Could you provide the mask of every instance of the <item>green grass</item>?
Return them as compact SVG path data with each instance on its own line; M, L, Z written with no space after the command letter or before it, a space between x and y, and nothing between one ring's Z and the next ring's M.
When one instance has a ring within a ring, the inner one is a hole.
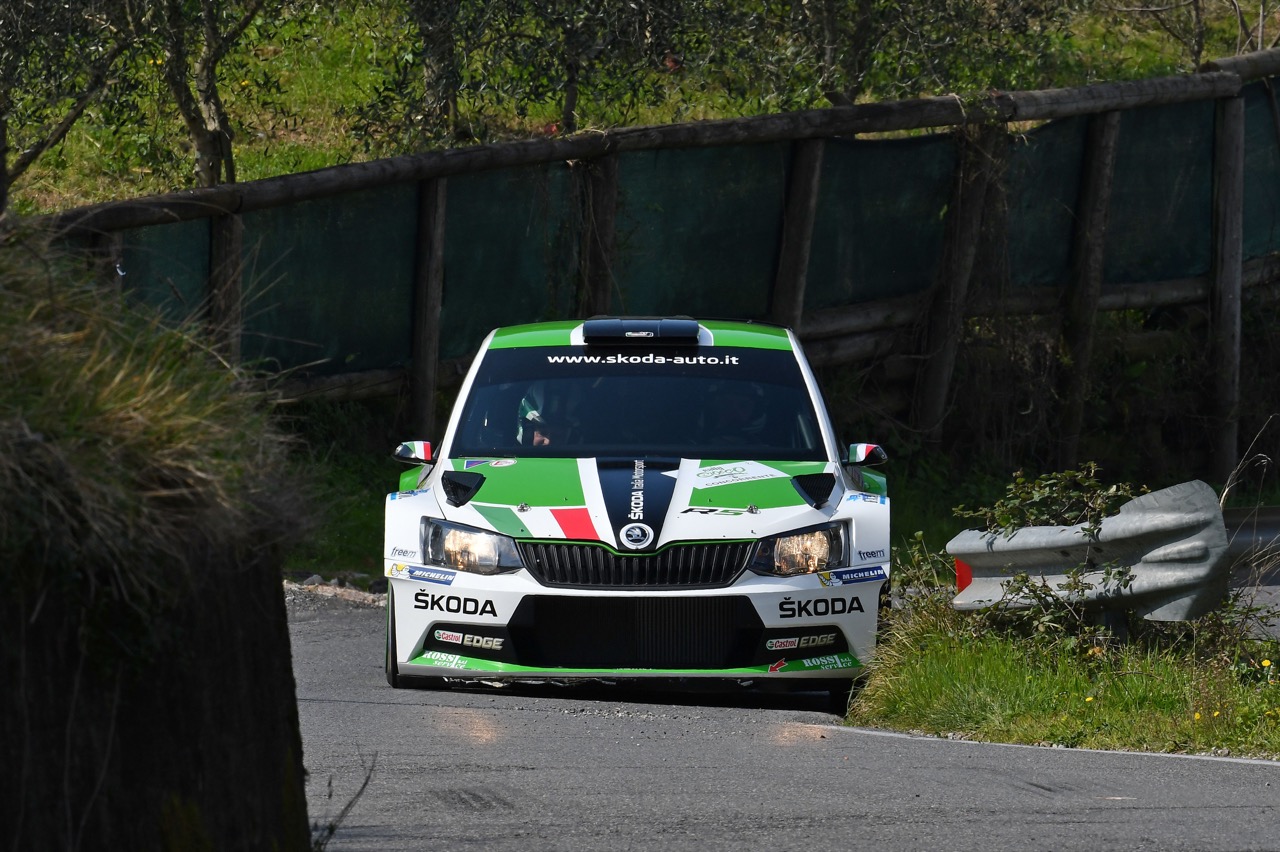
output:
M1280 662L1280 642L1250 642L1234 660L1198 653L1192 642L1161 650L1141 642L1073 645L1050 637L1040 639L999 634L982 626L978 618L953 612L936 601L924 611L903 617L880 648L868 682L853 704L850 723L986 741L1090 748L1194 753L1226 748L1233 753L1280 758L1280 678L1272 673Z

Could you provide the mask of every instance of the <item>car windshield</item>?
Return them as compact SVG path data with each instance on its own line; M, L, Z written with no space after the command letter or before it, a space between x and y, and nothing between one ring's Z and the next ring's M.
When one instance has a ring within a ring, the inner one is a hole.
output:
M822 460L827 457L815 410L796 358L791 351L723 347L707 348L642 347L604 348L594 346L497 349L485 353L448 452L452 457L523 456L581 457L594 456L667 457L730 459Z

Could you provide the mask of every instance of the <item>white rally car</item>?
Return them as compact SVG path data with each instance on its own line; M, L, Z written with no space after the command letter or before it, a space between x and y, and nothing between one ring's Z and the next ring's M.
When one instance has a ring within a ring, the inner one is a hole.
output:
M866 468L885 458L877 445L853 444L842 455L815 380L794 335L785 328L755 323L699 321L686 318L599 318L499 328L486 338L464 382L440 447L419 440L401 445L395 455L413 466L386 500L384 559L388 579L386 673L391 686L442 687L451 678L482 681L646 678L776 680L842 695L874 652L880 594L889 577L889 505L884 478Z

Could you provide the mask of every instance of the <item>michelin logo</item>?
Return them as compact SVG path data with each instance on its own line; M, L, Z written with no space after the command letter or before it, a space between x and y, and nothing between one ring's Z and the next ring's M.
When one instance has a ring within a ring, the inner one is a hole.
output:
M392 565L389 572L390 576L402 578L406 577L423 582L445 585L451 585L457 573L449 570L434 568L427 568L405 564L397 563Z
M410 578L425 582L447 585L451 585L456 576L456 572L446 570L426 568L409 567L407 572Z
M888 578L886 570L883 566L868 568L847 569L827 572L819 572L818 576L823 586L837 586L855 583L875 581L882 581Z

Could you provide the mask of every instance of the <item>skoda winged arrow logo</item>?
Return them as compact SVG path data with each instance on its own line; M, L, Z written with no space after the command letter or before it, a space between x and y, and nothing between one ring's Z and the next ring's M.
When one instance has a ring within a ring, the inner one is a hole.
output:
M635 523L624 526L620 532L622 544L633 550L645 548L654 538L653 530L647 525L640 523Z

